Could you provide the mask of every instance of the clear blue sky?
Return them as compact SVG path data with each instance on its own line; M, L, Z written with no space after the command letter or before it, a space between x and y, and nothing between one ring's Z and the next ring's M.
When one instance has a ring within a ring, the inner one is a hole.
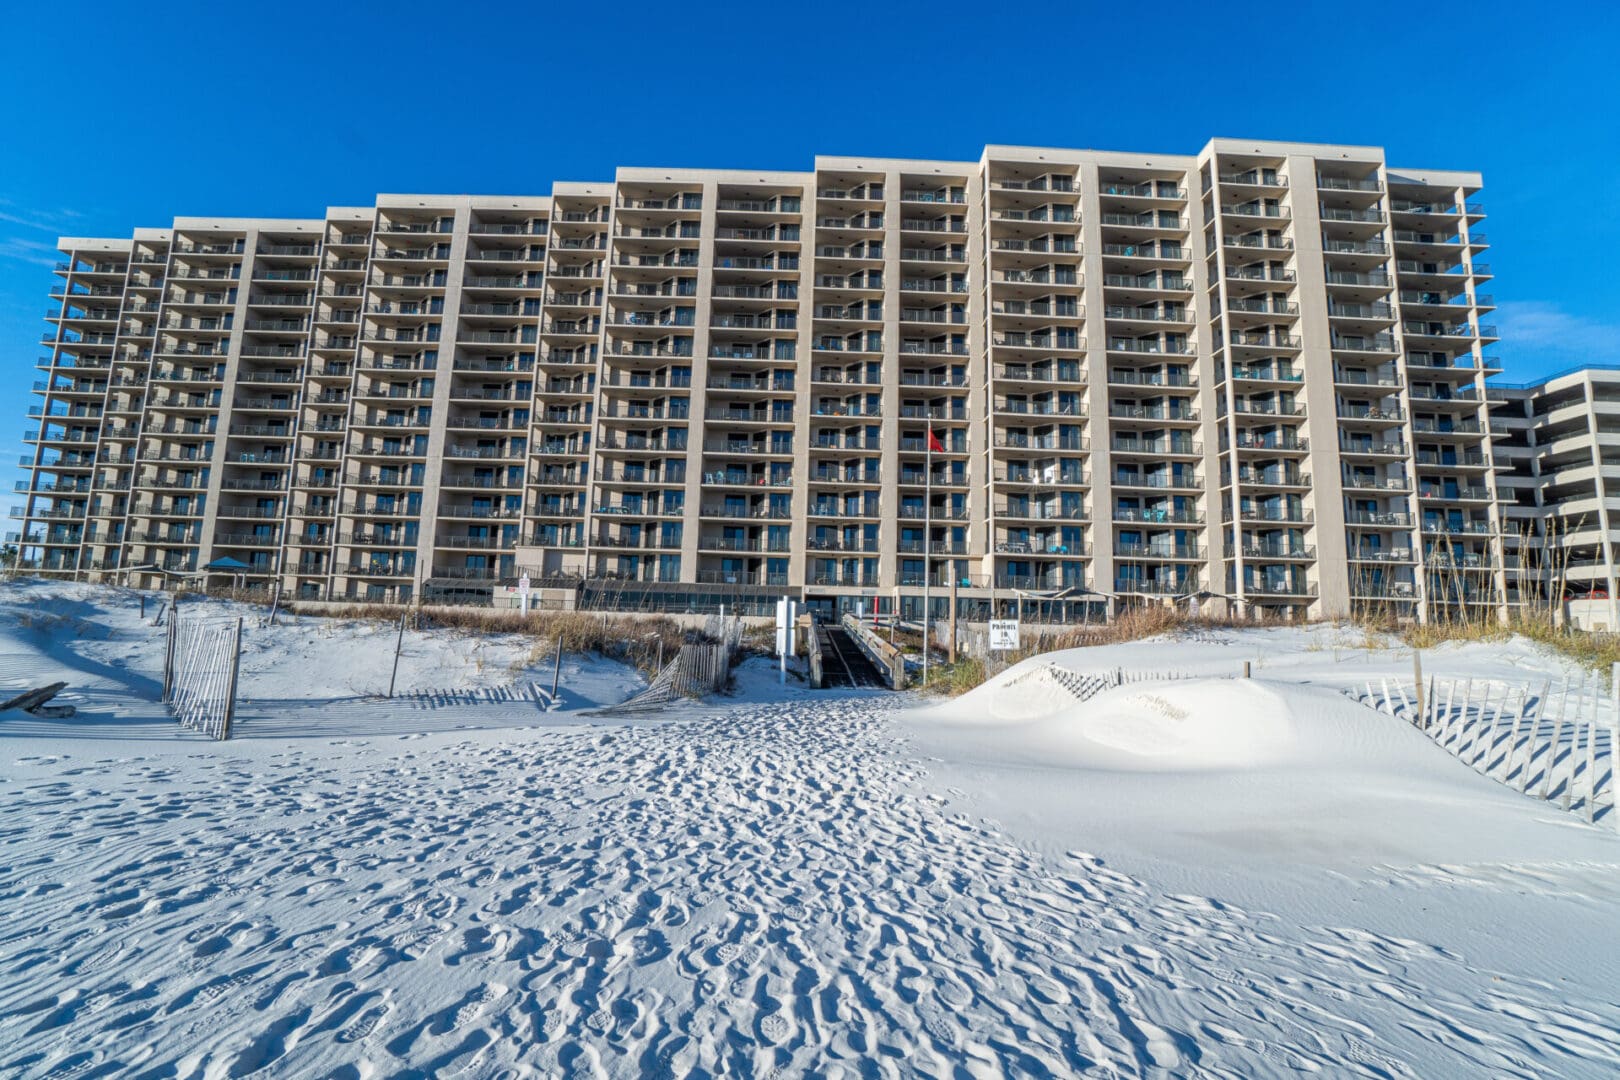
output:
M1480 170L1508 380L1587 362L1620 362L1620 305L1609 266L1620 239L1620 17L1609 3L1557 7L1501 2L1454 6L1273 4L990 4L850 5L819 16L807 5L438 3L92 3L11 8L0 39L0 347L11 373L0 385L0 504L11 496L58 235L127 235L134 226L166 226L175 215L317 216L329 205L368 205L377 192L546 193L553 179L609 179L616 165L807 169L815 153L975 159L985 142L1193 153L1211 136L1386 145L1392 165Z

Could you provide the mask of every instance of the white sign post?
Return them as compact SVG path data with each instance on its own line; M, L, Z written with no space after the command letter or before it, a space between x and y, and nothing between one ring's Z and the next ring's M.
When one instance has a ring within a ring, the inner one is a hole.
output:
M520 605L522 615L526 616L529 609L529 601L531 580L525 572L519 579L518 586Z
M1018 620L989 620L989 649L993 651L1017 651L1020 647L1020 624Z

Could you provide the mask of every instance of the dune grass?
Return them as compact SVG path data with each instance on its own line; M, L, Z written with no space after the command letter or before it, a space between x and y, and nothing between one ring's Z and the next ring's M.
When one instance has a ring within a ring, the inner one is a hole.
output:
M563 653L594 654L626 663L649 675L655 673L661 658L668 662L685 642L710 640L701 629L685 627L670 617L654 615L617 615L579 611L557 611L502 609L475 607L406 607L383 604L304 604L294 601L287 606L295 613L308 617L373 621L396 625L403 616L408 628L419 631L444 630L472 635L518 634L531 640L528 662L535 665L553 656L560 641Z
M1589 633L1562 623L1545 609L1521 612L1505 622L1493 618L1440 619L1421 624L1371 618L1356 618L1340 623L1362 634L1360 648L1378 648L1380 635L1409 648L1426 650L1450 643L1501 643L1517 636L1532 640L1587 668L1606 675L1620 659L1620 635ZM1029 657L1052 651L1126 643L1160 635L1179 635L1214 629L1263 626L1270 624L1224 619L1193 618L1168 608L1142 607L1123 612L1111 623L1073 627L1025 637L1024 648L990 663L963 656L955 663L932 664L926 692L943 696L957 696L980 685L1001 671Z
M1620 660L1620 635L1596 634L1576 629L1538 612L1527 615L1518 615L1505 622L1491 620L1441 621L1406 626L1392 630L1407 647L1426 649L1449 643L1484 642L1503 642L1515 636L1521 636L1549 648L1583 666L1600 673L1609 673Z

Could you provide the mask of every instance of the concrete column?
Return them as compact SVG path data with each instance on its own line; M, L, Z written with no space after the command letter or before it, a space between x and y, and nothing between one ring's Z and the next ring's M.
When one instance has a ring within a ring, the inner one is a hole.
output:
M461 282L466 270L470 222L470 205L462 199L452 208L448 206L443 210L454 214L453 232L449 234L431 233L425 241L430 246L443 243L448 236L451 247L446 283L442 291L443 309L437 364L433 372L432 422L428 432L428 451L422 491L422 506L417 547L417 580L421 582L433 577L436 571L434 552L438 528L440 481L447 442L447 430L461 298ZM485 551L493 567L499 565L500 550Z
M1307 460L1313 484L1303 501L1315 521L1304 532L1318 552L1309 572L1320 592L1310 611L1318 617L1343 618L1350 614L1348 565L1344 548L1345 526L1334 373L1319 204L1316 181L1316 158L1303 155L1290 155L1287 165L1291 195L1297 293L1300 300L1300 331L1304 348L1300 357L1307 414L1304 431L1311 443Z
M249 227L244 234L239 276L234 283L237 292L236 301L231 310L231 325L228 354L225 360L224 380L220 390L220 401L207 487L204 513L200 526L200 542L197 558L197 572L214 558L214 539L218 524L218 505L221 497L224 468L228 459L229 429L233 414L233 405L240 372L242 343L259 234L258 228Z
M903 302L899 288L902 272L900 260L903 176L898 170L888 169L881 174L884 187L882 361L880 440L880 476L882 484L880 506L878 571L880 595L892 594L900 582L898 493L899 465L900 354L900 309Z
M695 308L691 386L689 392L689 410L684 509L681 550L681 581L696 582L699 562L699 542L703 493L703 447L705 442L707 398L706 385L709 369L710 332L709 325L712 309L712 291L714 283L715 233L717 217L718 185L708 180L703 186L697 279L697 295L693 302Z
M1089 587L1108 596L1113 614L1112 598L1116 592L1116 569L1113 548L1116 531L1113 521L1111 423L1109 412L1111 395L1108 378L1105 278L1101 225L1100 178L1098 165L1093 161L1080 163L1076 181L1081 193L1080 207L1083 286L1080 292L1084 306L1085 363L1087 383L1084 396L1087 416L1084 428L1091 450L1081 456L1091 484L1087 509L1091 520L1085 535L1092 552L1088 583Z

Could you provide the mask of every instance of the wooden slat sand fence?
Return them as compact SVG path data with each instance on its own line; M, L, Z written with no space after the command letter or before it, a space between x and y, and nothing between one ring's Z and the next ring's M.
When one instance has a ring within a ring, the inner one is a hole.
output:
M171 610L166 632L163 697L166 708L183 727L216 739L229 739L235 712L243 620L239 618L180 617L178 612Z
M732 650L727 643L684 643L675 657L657 674L648 688L625 702L604 710L596 710L597 715L660 707L678 699L702 697L723 689L729 680Z
M1614 755L1620 740L1620 686L1607 686L1595 675L1564 680L1526 683L1495 679L1430 678L1424 687L1386 679L1370 680L1346 693L1368 706L1412 724L1444 750L1478 772L1525 795L1552 804L1595 824L1601 821L1620 830Z
M1009 687L1043 674L1071 693L1079 702L1085 702L1106 690L1138 683L1184 680L1194 678L1218 678L1223 676L1197 674L1181 671L1128 671L1122 668L1115 668L1097 672L1079 672L1053 663L1034 666L1005 683Z

